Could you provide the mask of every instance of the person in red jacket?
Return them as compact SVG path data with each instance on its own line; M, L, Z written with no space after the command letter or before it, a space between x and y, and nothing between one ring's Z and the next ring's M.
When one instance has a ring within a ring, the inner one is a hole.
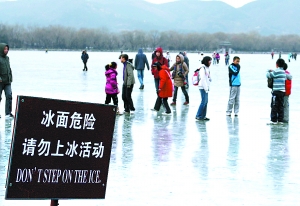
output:
M289 95L291 94L292 82L292 75L287 71L288 65L285 63L283 68L286 74L285 88L284 105L284 116L283 121L284 123L288 123L289 121Z
M152 66L151 70L152 74L154 77L155 84L156 90L156 92L158 92L159 84L159 78L158 71L157 69L153 67L154 63L158 62L162 65L164 65L168 67L168 61L163 55L163 49L161 47L157 47L159 48L156 48L155 52L155 56L152 61Z
M155 105L154 110L159 111L162 103L163 103L166 110L166 112L162 114L167 116L171 115L171 111L168 102L168 97L172 97L173 89L173 84L172 82L169 68L165 65L161 65L158 61L151 66L157 70L160 81L159 83L158 94L157 100Z

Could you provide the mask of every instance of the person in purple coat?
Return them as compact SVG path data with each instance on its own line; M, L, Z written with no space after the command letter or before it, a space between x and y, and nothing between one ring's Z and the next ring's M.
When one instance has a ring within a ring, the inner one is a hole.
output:
M219 64L220 57L219 53L216 53L216 56L217 64Z
M111 102L111 98L113 100L113 104L117 106L118 106L118 98L117 96L119 92L117 80L117 76L118 74L116 70L117 68L117 63L115 62L111 62L111 63L106 65L105 67L106 71L105 73L106 79L106 84L105 88L106 96L105 104L109 104ZM119 113L119 109L118 107L117 114Z

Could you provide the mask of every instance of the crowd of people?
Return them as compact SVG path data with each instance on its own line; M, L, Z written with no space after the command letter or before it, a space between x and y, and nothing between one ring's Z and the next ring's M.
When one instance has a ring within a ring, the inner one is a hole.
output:
M151 70L154 80L155 90L157 97L155 104L152 110L158 112L163 104L165 111L162 115L171 115L170 105L175 107L177 98L178 88L182 88L181 89L185 98L183 105L189 105L189 96L187 90L189 68L187 56L185 52L181 52L177 55L174 63L170 66L171 58L169 52L164 57L162 48L158 47L153 53L152 57ZM287 70L287 65L283 59L278 59L276 63L276 70L268 70L267 77L273 79L271 109L271 124L279 124L288 123L289 119L289 103L288 98L291 92L291 82L292 76ZM146 56L140 48L136 56L134 65L128 60L128 54L121 54L120 59L123 66L123 80L122 99L124 103L125 113L129 114L135 111L131 96L133 86L135 82L133 70L137 70L139 80L141 85L139 89L144 89L143 78L143 71L146 65L149 71L149 64ZM211 64L220 59L219 53L213 53L212 57L208 56L201 57L201 65L198 70L198 76L199 82L197 83L201 97L201 101L195 117L196 121L206 121L211 120L206 116L207 112L208 96L211 79L210 68ZM240 73L240 58L237 56L233 57L233 61L229 66L229 55L227 51L225 54L225 64L228 65L229 87L230 87L229 98L226 113L227 116L238 116L239 114L241 80ZM106 89L107 97L105 103L108 104L113 99L115 105L118 105L117 96L118 92L116 80L116 63L113 62L106 66L106 70L107 84ZM167 99L173 97L171 105ZM123 114L118 109L118 114Z
M288 53L288 61L290 62L291 59L294 59L296 62L297 58L297 53L293 53L292 52ZM274 56L275 54L273 50L271 53L271 58L274 59ZM282 52L277 53L279 54L279 57L277 58L281 59Z
M189 96L187 91L189 83L188 79L189 69L189 60L185 52L181 52L176 55L175 62L171 65L172 60L168 51L165 57L162 48L158 46L152 55L152 61L150 66L147 58L142 49L139 49L134 62L127 55L122 53L119 58L123 66L122 73L123 84L122 85L122 98L126 114L134 113L135 109L131 96L135 81L134 71L136 69L140 85L140 90L144 89L144 71L145 67L152 72L154 80L155 90L157 97L155 104L152 110L158 112L163 104L165 111L162 115L171 115L171 110L168 102L168 98L173 97L171 105L175 107L177 98L178 88L181 88L185 98L183 105L189 105ZM291 93L291 85L292 75L287 71L288 66L284 60L280 58L276 61L276 70L268 70L266 77L271 80L269 86L272 90L271 111L271 120L269 124L281 124L289 122L289 96ZM196 120L206 121L210 119L206 115L211 78L210 69L211 64L218 63L220 58L219 54L214 52L211 57L201 55L201 65L197 72L198 81L197 85L199 89L201 97L201 102L195 117ZM6 97L5 112L7 118L14 118L12 111L12 91L11 87L12 79L12 73L8 56L9 46L4 43L0 43L0 102L3 89ZM240 58L235 56L232 63L228 66L228 70L230 91L226 115L231 116L232 112L237 117L239 113L239 106L241 79L240 74ZM118 95L120 91L118 87L117 76L117 62L112 62L105 66L106 85L105 87L106 97L105 104L109 104L112 100L114 105L118 106ZM81 57L84 64L84 71L87 71L87 61L89 57L85 49ZM230 57L227 51L225 54L225 64L228 65ZM122 114L118 107L117 114ZM292 55L295 60L297 55Z

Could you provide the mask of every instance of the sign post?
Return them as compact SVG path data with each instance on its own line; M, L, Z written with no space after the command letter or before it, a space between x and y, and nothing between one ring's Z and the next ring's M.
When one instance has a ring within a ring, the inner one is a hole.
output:
M22 96L18 96L16 111L16 116L11 149L6 188L6 199L51 199L51 205L58 205L58 199L104 199L106 190L110 156L116 113L116 106L59 100Z
M50 206L58 206L59 204L58 205L58 200L51 200L51 202Z

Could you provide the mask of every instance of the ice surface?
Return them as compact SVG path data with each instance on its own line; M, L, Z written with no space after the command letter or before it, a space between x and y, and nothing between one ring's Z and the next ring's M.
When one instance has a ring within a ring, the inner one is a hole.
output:
M201 100L198 88L191 85L188 91L190 98L190 106L183 106L184 97L180 89L178 93L177 106L172 108L172 116L162 116L163 108L157 113L150 110L154 105L156 97L153 79L150 71L145 70L145 90L139 90L139 84L135 71L136 83L132 95L136 110L135 114L118 116L116 120L106 195L106 200L61 200L60 205L127 205L297 205L300 201L300 149L299 126L300 106L300 60L289 62L289 70L293 76L293 87L290 99L290 123L282 126L269 126L265 124L269 121L271 96L265 77L266 69L275 69L275 63L270 54L241 54L241 93L239 117L227 117L225 112L229 95L228 76L223 55L219 65L211 66L212 81L209 99L207 116L212 120L205 122L195 122L195 116ZM68 52L18 51L11 50L9 54L14 77L12 87L14 108L17 95L23 95L100 103L104 103L105 97L104 88L105 84L104 65L113 61L118 62L118 78L120 90L122 83L122 66L119 62L119 53L112 53L89 52L88 71L83 73L83 65L80 58L81 52ZM3 92L0 110L0 155L1 159L0 172L1 195L0 205L49 205L50 201L4 201L6 172L12 134L13 121L4 119L4 110L5 96ZM190 80L194 71L199 65L199 55L190 53ZM120 109L123 110L123 103L120 93L119 100ZM134 58L135 53L129 53L129 58ZM151 64L150 53L147 53L149 64ZM171 53L173 60L176 54ZM286 60L288 55L282 55Z

